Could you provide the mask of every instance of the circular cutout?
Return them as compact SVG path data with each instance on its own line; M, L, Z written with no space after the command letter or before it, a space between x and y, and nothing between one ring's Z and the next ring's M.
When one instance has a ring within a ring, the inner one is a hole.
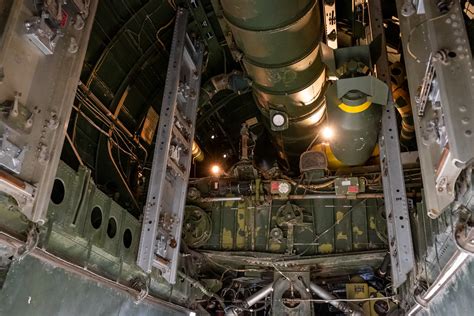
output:
M123 243L124 247L128 249L131 246L132 242L132 235L131 230L127 228L124 232L123 237Z
M94 229L98 229L101 227L102 221L102 211L100 207L96 206L95 206L92 211L91 214L91 219L90 217L91 224Z
M54 204L58 205L61 204L64 199L65 195L65 190L64 183L59 179L55 179L54 181L53 188L51 194L51 200Z
M401 75L402 71L400 68L396 67L395 67L391 69L391 73L395 76L397 76Z
M110 217L108 222L107 229L107 234L109 238L113 238L116 236L117 228L117 223L115 219L116 218Z
M298 290L289 288L288 290L283 293L282 297L284 306L290 309L296 308L300 305L301 295L299 291Z

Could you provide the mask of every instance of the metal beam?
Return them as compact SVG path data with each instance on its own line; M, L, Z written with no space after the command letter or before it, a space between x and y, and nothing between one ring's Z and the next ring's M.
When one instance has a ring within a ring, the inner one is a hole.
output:
M194 138L201 77L203 50L203 45L194 46L186 33L188 14L186 10L179 8L177 14L161 111L146 203L144 209L144 215L137 263L145 272L150 273L153 267L160 269L163 276L170 284L175 284L179 257L182 225L186 197L187 187L191 165L192 143Z
M390 94L388 103L384 108L382 116L382 127L379 139L380 157L387 224L389 246L391 255L392 279L393 288L397 288L407 280L407 275L414 268L415 263L409 215L406 194L403 171L400 154L399 136L396 118L396 114L392 96ZM389 86L391 85L383 24L382 8L380 0L369 0L368 5L370 26L372 41L381 35L382 39L382 48L381 55L376 64L376 69L377 77L383 81Z

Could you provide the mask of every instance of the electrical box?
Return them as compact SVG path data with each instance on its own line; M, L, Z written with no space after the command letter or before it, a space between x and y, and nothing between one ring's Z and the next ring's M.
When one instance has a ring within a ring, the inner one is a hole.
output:
M354 195L354 196L359 193L365 192L365 186L366 184L365 179L356 177L349 177L347 178L337 178L335 181L335 189L336 195Z

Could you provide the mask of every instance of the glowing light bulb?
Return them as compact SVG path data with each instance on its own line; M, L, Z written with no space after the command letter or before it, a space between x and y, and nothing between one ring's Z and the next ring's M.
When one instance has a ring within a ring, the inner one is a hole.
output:
M218 165L213 165L211 168L211 173L215 176L219 176L221 172L221 167Z
M334 131L331 127L327 126L323 128L321 134L324 139L328 140L334 137Z
M277 113L279 114L275 114L272 118L272 120L273 124L277 127L280 127L284 125L286 121L285 117L281 114Z

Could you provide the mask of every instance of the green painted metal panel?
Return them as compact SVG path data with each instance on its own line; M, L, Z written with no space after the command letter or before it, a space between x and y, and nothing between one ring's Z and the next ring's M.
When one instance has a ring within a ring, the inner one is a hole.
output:
M136 305L132 296L123 293L107 286L101 285L88 279L77 276L60 268L49 265L31 257L27 257L22 261L13 263L8 273L3 287L0 293L0 315L19 316L31 315L40 316L65 316L94 315L99 316L124 315L167 315L171 316L187 314L182 311L177 311L165 306L152 305L145 302Z
M328 253L333 253L335 248L334 247L334 228L332 228L334 223L335 213L334 207L333 200L319 200L315 201L316 208L312 211L315 213L316 231L317 236L321 236L318 239L318 252L323 254Z
M335 248L336 252L348 252L352 250L352 243L351 222L352 214L348 214L352 207L350 201L343 200L337 199L339 200L335 200L335 221L339 224L335 226Z
M123 213L124 211L116 202L112 201L108 218L106 220L106 235L104 239L104 249L111 254L115 256L119 256L120 252L120 246L122 242L120 232L122 231Z
M102 247L105 239L107 224L107 220L109 216L110 209L111 203L111 199L106 195L90 182L92 193L87 204L86 216L84 224L83 236L90 240L94 246Z
M81 232L83 228L83 224L85 219L85 214L81 210L81 200L87 199L88 191L83 189L89 178L89 171L85 168L80 168L77 172L65 164L64 162L60 161L58 167L48 209L48 220L52 221L63 226L65 230L72 232Z
M119 237L120 241L120 251L121 255L125 260L135 264L139 243L139 238L141 229L141 225L136 218L127 212L123 212L122 224Z
M383 209L379 210L377 200L372 199L364 201L359 200L320 199L312 200L291 201L303 210L304 223L294 224L292 233L287 225L277 226L277 211L287 202L275 200L269 205L262 205L254 208L253 204L248 202L239 204L234 202L214 203L210 206L212 225L212 232L208 241L200 248L211 250L251 251L253 250L276 253L283 253L289 250L288 246L292 244L297 253L304 251L306 255L340 253L345 253L375 249L386 249L386 241L380 238L385 234L386 224L383 215ZM275 228L282 229L283 237L279 243L271 236L270 231Z
M360 249L367 249L369 239L368 238L367 212L367 201L363 201L360 204L358 200L352 203L354 208L352 212L352 232L353 250L356 251Z

